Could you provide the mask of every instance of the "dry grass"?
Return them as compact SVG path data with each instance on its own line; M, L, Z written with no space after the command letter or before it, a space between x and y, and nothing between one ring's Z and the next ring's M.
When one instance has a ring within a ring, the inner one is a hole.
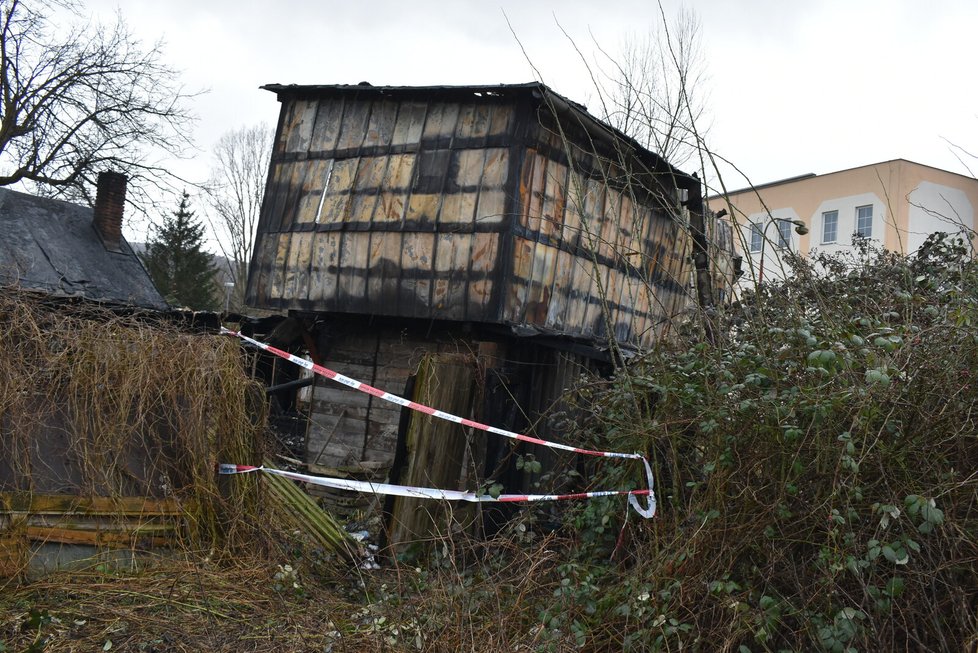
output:
M58 302L5 289L0 295L0 408L0 491L102 497L178 498L184 509L187 526L179 544L192 550L223 549L251 543L255 533L251 525L260 521L253 480L245 479L223 489L214 469L219 460L258 462L265 407L260 387L246 375L237 342L189 334L153 315L121 315L90 304Z
M580 650L569 641L545 640L536 616L538 606L545 605L558 583L553 574L561 543L551 538L529 546L504 541L491 544L443 540L444 552L435 554L421 566L394 564L374 573L316 564L305 558L290 565L294 572L282 574L287 567L258 558L240 559L234 566L213 564L197 558L192 561L160 560L158 565L136 572L113 571L100 568L50 575L36 582L7 586L0 595L0 643L9 650L80 651L102 650L167 652L186 651L448 652L461 651L509 652L523 650Z

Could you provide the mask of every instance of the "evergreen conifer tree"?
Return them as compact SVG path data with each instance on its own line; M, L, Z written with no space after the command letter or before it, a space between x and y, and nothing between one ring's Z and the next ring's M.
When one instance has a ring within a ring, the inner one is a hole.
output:
M202 249L204 228L190 209L190 197L184 191L178 209L168 216L164 216L162 224L156 227L141 257L156 287L171 305L198 310L217 310L219 306L216 290L215 271L212 265L212 256Z

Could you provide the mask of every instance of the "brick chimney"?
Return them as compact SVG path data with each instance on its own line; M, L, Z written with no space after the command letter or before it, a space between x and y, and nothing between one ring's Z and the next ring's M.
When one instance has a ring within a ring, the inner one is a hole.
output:
M121 231L127 183L127 177L123 174L117 172L107 171L99 174L97 182L97 191L93 219L93 224L107 250L117 252L121 251Z

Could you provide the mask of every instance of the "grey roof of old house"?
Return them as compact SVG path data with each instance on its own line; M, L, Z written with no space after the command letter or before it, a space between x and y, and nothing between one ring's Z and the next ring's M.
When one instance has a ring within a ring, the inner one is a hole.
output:
M93 209L63 201L40 197L0 188L0 285L45 292L64 297L78 297L96 301L162 310L168 309L168 305L155 287L148 273L129 244L122 239L119 253L107 250L92 223Z

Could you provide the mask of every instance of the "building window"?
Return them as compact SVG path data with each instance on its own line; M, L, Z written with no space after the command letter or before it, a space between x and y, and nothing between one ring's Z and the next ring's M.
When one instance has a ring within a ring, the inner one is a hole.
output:
M838 227L838 211L827 211L822 214L822 244L834 243L837 241Z
M751 223L750 230L750 251L756 253L762 251L763 239L763 232L761 224L757 223Z
M761 252L764 244L763 242L767 231L767 227L771 227L770 222L763 223L751 223L750 228L749 241L750 251L754 253ZM789 249L791 244L791 231L793 224L791 220L773 219L770 221L775 223L777 228L777 242L771 245L780 249Z
M869 206L856 207L856 225L855 234L860 237L867 238L872 238L873 208L870 204Z
M789 249L791 242L791 233L792 223L788 220L777 220L778 236L778 240L777 247L781 249Z

